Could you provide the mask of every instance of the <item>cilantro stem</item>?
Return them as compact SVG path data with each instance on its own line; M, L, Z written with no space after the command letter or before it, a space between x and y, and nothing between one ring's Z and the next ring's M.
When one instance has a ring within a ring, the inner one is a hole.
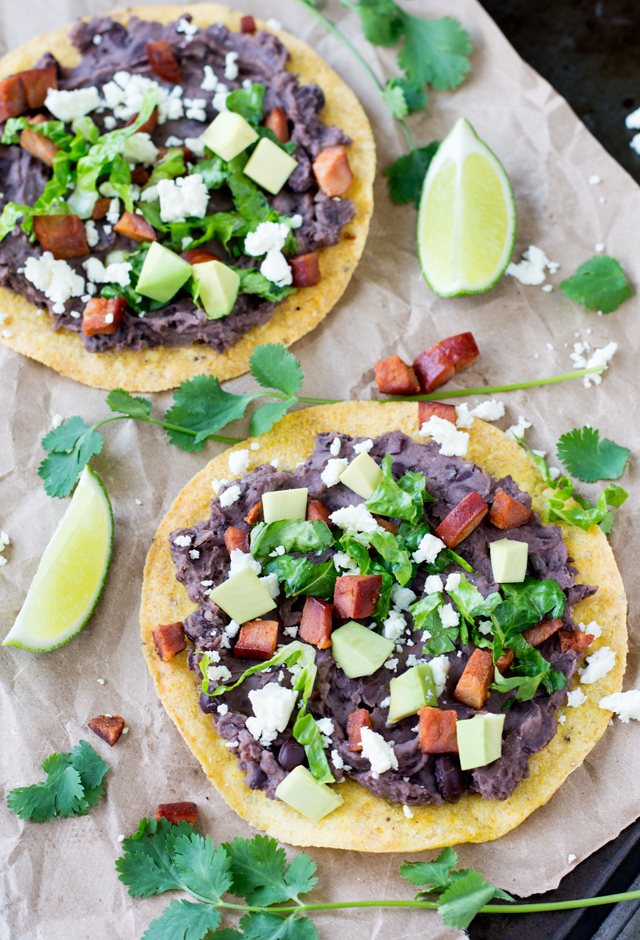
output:
M130 419L152 424L159 426L166 430L170 430L190 435L196 437L199 431L175 425L147 417L138 416L134 418L130 415L122 414L102 421L93 426L94 430L106 424L116 421ZM240 443L241 439L214 435L209 435L207 439L215 440L224 443L234 444Z

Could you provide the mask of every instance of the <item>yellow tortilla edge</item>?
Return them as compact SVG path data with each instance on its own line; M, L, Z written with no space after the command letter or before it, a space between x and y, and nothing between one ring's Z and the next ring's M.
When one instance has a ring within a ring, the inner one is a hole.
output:
M354 92L307 43L282 30L272 30L292 54L287 69L298 73L302 85L315 80L325 92L326 104L321 116L326 123L340 125L353 140L348 156L355 178L348 195L356 207L355 219L345 227L339 244L318 250L323 280L315 287L303 288L285 299L268 322L249 331L232 347L221 354L202 344L180 347L160 347L137 351L89 353L84 349L80 335L65 329L51 331L51 316L8 289L0 287L0 306L6 317L3 326L13 336L0 335L0 343L54 369L61 374L90 386L106 389L123 388L130 391L155 392L174 387L200 373L212 373L222 382L247 372L249 356L258 344L277 343L289 346L317 326L343 294L363 252L373 208L373 186L376 162L374 138L368 119ZM152 6L136 7L107 14L113 19L126 25L130 16L169 23L190 12L196 25L203 27L219 22L238 32L242 15L216 3L173 6ZM63 65L71 67L81 58L69 40L70 25L33 39L0 59L0 78L32 67L45 51L51 51ZM260 28L267 29L265 22L257 21Z
M409 852L469 842L493 841L513 829L537 808L547 802L570 773L579 767L606 729L612 713L597 706L602 697L621 690L627 652L626 599L621 577L606 537L596 525L587 532L563 525L563 533L581 582L598 585L598 592L574 607L575 622L598 620L603 632L588 650L587 656L605 644L616 652L615 668L595 684L579 686L588 698L578 709L564 705L558 712L566 719L549 745L529 760L530 775L505 802L483 801L479 795L466 796L456 805L412 807L413 819L405 817L402 806L374 796L359 784L348 780L334 788L345 798L340 807L315 825L287 806L245 786L244 776L223 740L215 733L211 720L198 709L197 683L186 662L186 652L165 663L158 658L151 635L156 624L182 620L195 609L176 579L167 541L171 531L209 517L212 478L232 478L227 457L235 450L248 446L248 440L213 459L179 494L158 529L146 561L140 614L143 651L160 699L210 780L232 809L255 828L291 845L328 847L371 852ZM337 405L315 407L287 415L272 431L256 439L261 450L250 451L254 466L279 457L281 470L291 470L312 451L316 432L338 430L354 436L372 437L397 428L420 442L416 404L352 402ZM496 428L475 418L470 434L469 458L497 478L508 473L533 497L534 508L540 509L544 483L526 452Z

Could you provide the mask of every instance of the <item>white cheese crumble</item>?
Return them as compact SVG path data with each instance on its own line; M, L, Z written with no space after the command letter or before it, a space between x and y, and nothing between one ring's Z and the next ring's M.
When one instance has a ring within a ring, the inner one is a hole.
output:
M594 249L596 253L601 253L605 251L605 247L604 243L599 242L595 244Z
M224 83L218 81L212 101L213 108L219 112L228 110L226 101L230 93L230 91Z
M218 706L217 707L217 713L223 716L227 714L228 714L229 708L227 704L223 703Z
M593 684L606 675L612 670L615 664L616 657L616 653L607 646L602 646L586 659L587 666L579 670L581 683L586 684Z
M254 559L250 553L246 553L239 549L233 549L230 553L230 563L229 578L246 568L251 568L257 575L261 574L262 568L261 563Z
M248 693L255 716L249 717L246 722L246 727L255 739L265 746L273 742L279 733L284 731L291 716L297 697L297 692L282 686L274 682L270 682L261 689L253 690Z
M367 453L373 448L374 444L373 439L366 439L356 443L353 447L354 453L359 454L363 453Z
M628 129L640 129L640 108L639 108L628 115L625 120L625 124Z
M444 654L431 660L430 659L429 664L436 689L436 694L439 698L444 691L447 677L450 666L449 658Z
M574 861L575 861L577 857L575 854L572 853L567 856L567 863L570 864Z
M120 201L118 197L115 197L111 199L105 219L111 226L115 226L118 222L120 217Z
M126 120L137 115L140 111L143 103L144 92L149 89L155 89L157 96L158 123L162 125L168 120L176 120L184 117L184 111L182 99L183 89L181 85L174 86L170 91L156 82L144 76L123 71L114 74L113 80L105 84L102 90L107 107L112 110L116 118Z
M597 185L601 183L602 182L602 178L597 174L593 174L589 176L589 180L588 181L590 185Z
M297 636L299 627L296 625L292 625L294 626L284 628L284 633L293 639Z
M584 694L580 688L576 688L575 690L571 691L567 694L567 705L574 708L577 708L587 700L587 696Z
M451 573L447 578L445 585L445 590L450 593L458 590L461 578L461 573Z
M395 583L391 590L391 599L395 609L400 611L407 610L416 600L416 595L411 589L402 587L399 584Z
M390 658L384 663L384 667L391 671L396 671L398 664L398 658Z
M430 575L426 578L425 585L425 591L427 595L443 592L443 581L439 575Z
M232 475L236 476L241 475L248 470L249 462L249 449L241 449L230 454L228 460L229 469Z
M250 449L254 451L260 450L261 446L259 442L253 441L250 445Z
M99 234L96 228L95 221L91 220L87 220L84 224L87 243L90 248L94 247L100 242Z
M399 611L391 610L383 625L383 636L396 642L403 634L406 629L407 625L405 618Z
M208 666L208 677L211 681L220 682L225 682L232 678L232 674L226 666L222 665L212 666Z
M176 29L177 32L182 33L190 40L198 31L198 27L183 17L178 22Z
M237 79L239 73L239 69L237 63L238 53L234 51L231 51L226 54L225 59L224 77L229 81L233 81Z
M615 712L623 723L628 723L630 719L640 720L640 690L635 689L625 692L618 692L602 698L599 703L600 708L607 709Z
M266 22L267 28L273 30L282 30L283 27L281 22L275 18L269 18Z
M440 607L438 610L443 627L453 627L458 625L460 621L460 614L455 610L451 604L447 604Z
M260 578L259 580L268 592L273 600L275 600L279 597L280 589L277 574L273 573Z
M192 542L192 538L187 535L181 535L174 538L174 544L180 547L188 547Z
M237 501L240 497L240 486L234 485L227 488L219 497L221 507L227 508Z
M211 486L215 493L218 493L222 487L228 485L229 481L225 479L220 479L214 478L211 482Z
M268 221L259 224L254 232L250 232L245 238L244 248L246 253L254 257L259 257L271 250L280 250L284 247L289 231L289 226L285 223L279 223Z
M419 432L420 436L431 438L440 445L440 453L445 456L455 456L464 457L467 453L469 441L469 434L464 431L457 430L451 422L433 414L422 426Z
M200 553L199 550L195 549L191 549L189 552L189 556L192 560L196 560L200 557Z
M345 458L333 458L328 460L321 474L321 480L328 488L338 484L340 475L348 467L348 460Z
M284 555L286 550L283 544L279 546L275 547L273 551L269 552L269 557L276 557Z
M130 282L131 263L127 262L112 263L105 267L98 257L90 257L82 265L86 272L88 279L94 283L115 283L123 287L129 286Z
M388 708L391 702L391 698L392 697L388 696L382 700L379 704L381 708Z
M358 504L360 505L344 507L333 512L330 516L330 520L341 529L353 529L359 532L368 532L383 531L364 504Z
M104 124L106 131L110 131L116 128L117 122L113 115L106 115L104 119Z
M100 34L95 34L92 39L92 43L97 46L101 44L103 40L103 36Z
M95 86L70 91L48 88L44 106L57 118L66 123L82 117L94 110L100 105L100 96L98 90Z
M403 804L403 812L406 818L408 819L412 819L414 818L414 814L411 810L409 806L407 804Z
M359 574L360 570L357 564L347 553L341 552L336 552L333 557L333 562L337 571L343 570L350 574Z
M596 621L592 621L588 624L581 622L578 625L578 629L583 632L587 634L593 635L596 639L600 636L602 632L602 628Z
M51 252L45 252L39 257L29 257L25 263L24 276L53 303L63 304L72 297L81 297L85 292L85 280L64 260L55 260Z
M342 443L340 438L336 436L331 443L329 449L330 454L334 457L337 457L339 454L341 449Z
M531 428L532 423L528 421L522 416L518 416L518 423L509 427L505 432L507 436L516 441L524 439L526 429Z
M293 279L292 269L281 251L273 249L268 251L260 267L260 273L268 280L272 282L279 287L284 287L290 285Z
M205 98L184 98L185 116L188 119L204 122L207 120L207 115L206 111L207 101Z
M280 459L277 457L270 461L270 465L275 468L279 468L280 464Z
M137 132L127 139L124 147L123 154L124 159L131 164L136 164L141 163L147 166L153 166L157 161L159 151L148 133L144 132Z
M188 217L201 218L205 216L209 199L209 192L200 174L194 173L186 177L180 177L173 180L165 179L158 181L157 188L160 204L160 217L163 222L182 222Z
M336 770L342 770L345 766L342 758L337 749L333 749L330 755L331 761Z
M469 410L467 403L463 403L455 406L456 412L456 427L463 429L470 429L473 425L474 419Z
M496 399L490 399L480 403L469 411L470 416L478 418L485 421L496 421L503 417L505 413L505 408L503 403Z
M303 224L303 216L297 213L290 217L290 225L291 229L296 229L300 228Z
M566 715L562 714L557 717L557 720L559 724L563 725L566 721Z
M334 726L333 722L331 718L326 717L321 719L316 720L315 724L321 734L328 736L332 735L334 732Z
M9 329L3 329L2 332L2 336L7 339L12 338L14 335L13 331ZM60 312L60 313L64 312L64 305L61 305L63 310L57 311L54 306L54 312Z
M518 264L511 262L506 269L506 274L511 275L524 285L541 285L546 279L545 268L553 274L557 271L559 264L555 262L551 262L543 251L535 246L530 246L523 254L522 261Z
M428 564L432 564L442 549L446 547L444 542L432 534L428 533L423 536L420 542L417 550L413 552L412 558L418 563L425 562Z
M398 769L398 762L393 749L385 740L381 735L364 726L361 730L362 752L362 757L370 762L372 774L376 777L390 769Z
M200 87L203 90L213 92L215 91L218 85L218 79L211 66L204 64L204 77Z

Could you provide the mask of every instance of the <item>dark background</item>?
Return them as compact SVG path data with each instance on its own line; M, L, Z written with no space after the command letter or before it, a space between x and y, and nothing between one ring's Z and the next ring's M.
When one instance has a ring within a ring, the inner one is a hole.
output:
M640 106L640 0L479 0L522 57L568 101L578 116L606 149L640 183L640 156L628 145L636 132L625 127L625 117ZM589 940L598 932L598 940L640 940L640 903L627 902L621 905L542 914L479 916L468 931L472 940ZM628 890L640 872L640 821L624 831L618 839L601 849L567 875L557 891L525 900L532 902L591 897ZM536 848L532 847L532 861L535 865Z

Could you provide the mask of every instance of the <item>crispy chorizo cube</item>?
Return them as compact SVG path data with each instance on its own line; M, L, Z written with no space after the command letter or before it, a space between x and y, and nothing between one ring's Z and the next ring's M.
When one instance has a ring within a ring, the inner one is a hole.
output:
M100 220L106 217L110 207L111 199L107 197L99 197L95 202L91 217L94 220Z
M578 630L573 630L559 629L558 635L561 651L564 652L571 650L580 653L589 647L595 638L595 636Z
M492 652L477 647L469 659L453 693L455 699L471 708L479 710L489 697L489 688L494 676L494 668Z
M114 231L137 242L150 241L156 241L156 236L155 231L148 221L143 216L125 211L122 215L118 222L114 227Z
M137 164L131 171L131 182L138 186L144 186L150 180L150 174L143 164Z
M52 215L33 216L33 228L35 236L45 251L50 251L56 260L80 257L89 253L89 249L84 225L82 221L77 215L66 214Z
M127 306L125 297L119 296L115 298L92 298L85 306L82 317L82 327L85 335L90 336L98 334L107 335L113 335L118 329Z
M419 720L419 726L418 730L420 751L425 754L458 753L458 747L456 731L457 713L453 710L442 710L436 707L423 706L418 712Z
M349 749L355 752L362 751L361 731L363 727L373 729L373 721L368 710L364 708L361 708L347 716L346 728L348 737Z
M247 514L244 518L244 521L250 525L254 525L258 520L262 511L262 503L260 499L253 505Z
M146 43L146 51L149 64L154 72L161 78L168 82L175 84L181 83L181 76L178 64L167 40L161 40L151 43Z
M345 619L350 618L365 618L373 615L381 593L382 575L348 575L336 578L334 594L335 613L337 617Z
M547 619L526 629L522 634L523 638L531 645L535 647L540 645L562 627L562 621L559 619Z
M54 160L59 148L52 140L26 127L21 133L19 141L22 148L49 166L53 166Z
M332 628L332 620L334 605L309 595L305 601L299 631L299 637L306 642L314 645L320 649L328 649L332 644L331 636Z
M28 70L21 72L17 77L21 78L27 108L32 109L40 108L44 106L49 88L57 89L57 70L55 66Z
M413 365L423 392L429 393L450 380L455 373L455 366L447 351L439 343L422 352L415 360Z
M250 15L246 15L241 17L240 25L242 33L249 34L255 33L256 29L256 25L254 17Z
M471 332L466 332L445 339L441 341L440 346L445 349L454 365L456 372L460 371L469 367L479 355L479 350Z
M504 648L502 653L495 662L495 665L501 674L504 674L514 661L514 654L512 649Z
M380 360L374 364L375 380L379 391L384 394L393 395L414 395L420 392L421 387L414 369L403 361L399 356L392 356L385 360Z
M156 649L161 660L165 662L170 660L173 656L186 649L187 646L183 623L181 622L175 622L164 625L160 625L153 630L152 635Z
M180 256L191 265L217 260L218 261L222 260L218 256L211 252L201 248L196 248L183 252Z
M317 285L322 279L317 252L310 252L292 259L289 262L292 272L292 285L299 288L313 286Z
M330 526L330 510L322 500L309 500L307 506L306 517L306 521L321 521Z
M254 620L242 624L234 650L234 656L260 660L269 660L274 654L277 642L278 628L278 621Z
M428 402L418 402L418 423L420 428L425 423L433 416L441 418L450 422L455 426L457 421L456 406L439 402L430 401Z
M230 525L226 530L224 536L225 545L229 553L236 549L248 554L250 548L250 533L246 531Z
M436 530L435 535L442 540L448 548L453 548L466 538L480 523L489 511L488 505L477 492L472 492L466 497L445 517Z
M507 494L501 487L497 491L489 513L489 521L498 528L505 530L520 526L529 522L533 515L532 510Z
M198 811L196 803L184 801L186 802L179 802L160 804L157 808L154 814L154 819L157 821L162 818L166 818L172 825L176 825L181 822L187 822L193 825L196 820Z
M273 132L279 142L284 143L288 142L290 138L287 112L280 107L274 107L270 112L264 121L264 125Z
M332 198L344 196L349 189L353 181L353 174L350 167L345 145L334 145L324 148L314 162L313 168L319 187L323 193Z
M121 716L117 715L113 716L109 715L100 715L89 720L88 726L94 733L111 746L114 746L120 737L125 726L125 721Z
M20 75L17 75L0 81L0 122L3 122L12 117L16 117L22 114L27 108L26 97L24 87Z
M152 134L156 127L158 122L158 113L157 108L154 108L149 117L137 130L136 133L145 133ZM127 121L124 126L127 127L133 125L138 118L138 114L136 114Z

